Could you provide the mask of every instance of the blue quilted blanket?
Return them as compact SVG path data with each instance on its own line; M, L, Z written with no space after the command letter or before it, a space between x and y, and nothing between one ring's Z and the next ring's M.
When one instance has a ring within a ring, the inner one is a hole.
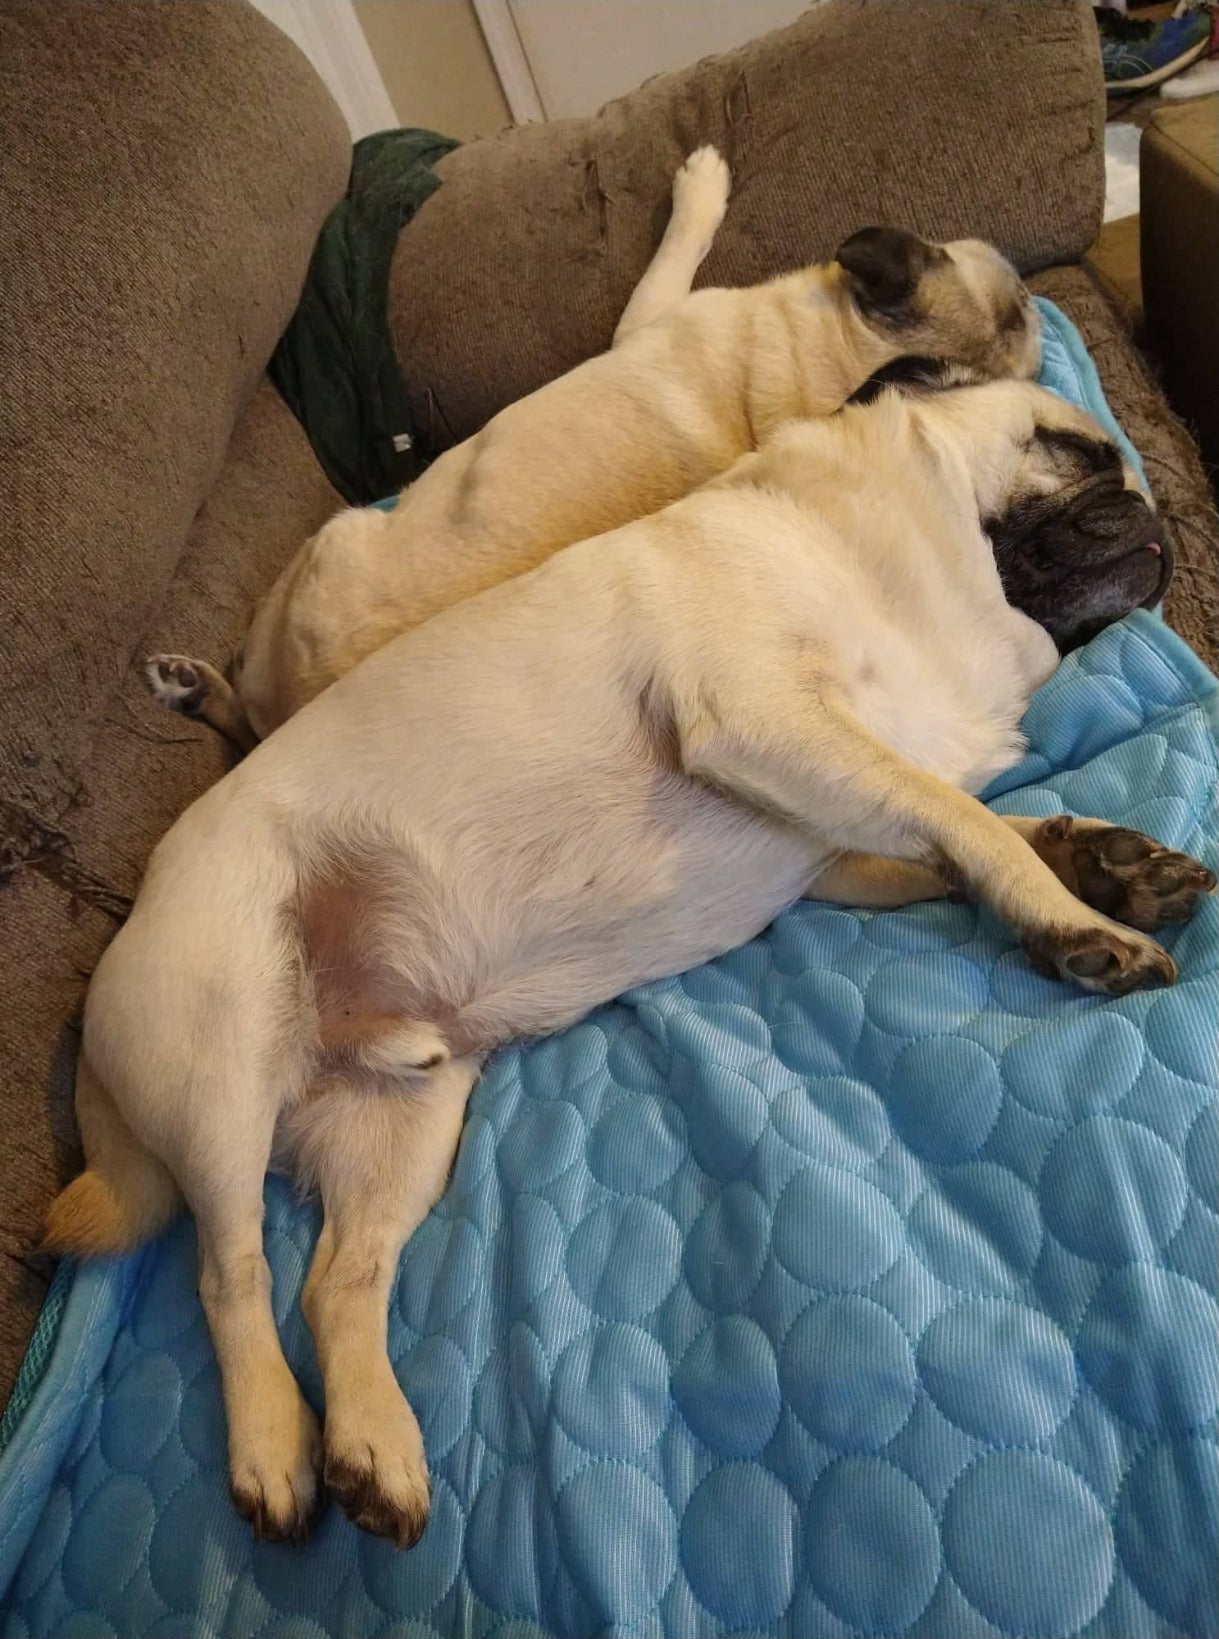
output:
M3 1639L283 1639L783 1635L792 1639L1213 1636L1219 1634L1219 1307L1219 899L1166 940L1182 969L1177 987L1109 1002L1036 977L1004 928L966 904L867 914L802 902L751 944L699 970L636 990L560 1037L499 1055L474 1096L451 1188L406 1250L389 1316L390 1353L423 1427L434 1482L432 1524L410 1555L359 1533L332 1507L306 1550L257 1544L229 1506L219 1383L195 1289L195 1242L189 1221L139 1256L76 1270L50 1362L0 1465L0 1580ZM1031 705L1028 756L991 794L997 808L1043 815L1067 809L1128 822L1217 864L1217 682L1155 617L1140 613L1068 660ZM291 1363L320 1410L320 1376L297 1304L318 1218L274 1180L266 1197L277 1314ZM1045 380L1107 416L1077 334L1048 306Z

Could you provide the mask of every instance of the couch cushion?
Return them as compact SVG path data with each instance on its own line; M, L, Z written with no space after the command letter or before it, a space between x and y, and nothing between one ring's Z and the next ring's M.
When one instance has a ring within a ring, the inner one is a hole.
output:
M653 80L592 118L523 127L464 146L438 163L442 185L402 236L391 274L389 323L414 401L431 406L438 441L468 437L499 409L608 345L621 310L660 238L673 171L699 143L717 143L733 167L733 199L699 282L744 285L828 256L848 234L869 222L899 222L938 238L978 235L995 241L1025 269L1082 255L1099 228L1102 208L1104 95L1095 26L1084 0L1024 0L1016 6L986 0L924 0L910 6L875 0L823 0L792 25L741 49Z
M1096 363L1109 405L1141 456L1158 509L1168 528L1176 556L1176 573L1165 604L1166 618L1213 670L1219 671L1219 517L1197 446L1184 424L1170 409L1144 361L1098 287L1079 266L1048 269L1030 280L1033 289L1061 306L1078 327Z
M234 424L296 302L317 228L346 181L351 141L337 109L299 50L243 0L199 0L169 6L153 0L76 0L69 8L6 0L0 7L0 122L5 144L0 174L0 286L5 296L0 349L0 468L4 485L0 583L0 785L16 823L0 835L0 863L19 861L30 828L58 824L84 784L95 724L166 587L191 525L220 467Z
M127 911L150 850L182 810L227 770L222 742L208 729L170 716L150 700L133 665L88 734L93 754L70 807L53 826L20 831L24 850L0 896L0 1127L5 1136L4 1186L0 1193L0 1406L6 1398L41 1301L51 1265L32 1251L49 1198L78 1163L70 1100L76 1043L75 1028L88 974ZM224 659L242 633L253 601L295 551L340 505L291 413L264 379L233 435L224 465L191 531L171 587L146 639L147 648L182 650ZM9 807L10 829L23 823Z

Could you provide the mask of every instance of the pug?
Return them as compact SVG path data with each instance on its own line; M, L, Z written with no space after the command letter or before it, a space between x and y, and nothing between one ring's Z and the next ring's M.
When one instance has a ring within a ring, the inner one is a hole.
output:
M205 663L174 655L153 656L145 668L150 688L166 705L209 722L245 750L391 638L481 590L526 572L562 547L654 512L727 469L789 417L828 416L884 367L907 355L955 382L1035 375L1041 352L1037 311L1013 269L993 248L974 240L935 245L899 228L867 227L844 241L833 261L749 289L689 289L725 211L730 177L721 156L705 147L690 157L675 178L672 216L658 252L623 313L611 349L501 412L479 434L443 455L404 493L393 512L370 508L342 511L302 548L261 603L226 679Z
M471 1087L497 1045L561 1029L627 988L699 964L753 937L796 898L887 908L957 892L978 899L1014 930L1041 971L1109 996L1173 982L1176 967L1150 930L1188 917L1216 880L1202 864L1103 819L998 817L973 795L1018 758L1027 699L1083 631L1162 596L1172 566L1145 502L1112 442L1086 414L1030 383L996 383L911 399L893 391L833 418L792 423L713 482L655 515L566 549L533 570L460 603L385 646L305 707L187 811L155 851L131 916L102 958L88 992L76 1095L87 1168L51 1206L47 1244L81 1256L123 1251L155 1232L184 1202L198 1220L201 1295L222 1371L233 1497L260 1537L303 1537L328 1487L358 1526L408 1545L427 1523L429 1491L423 1439L386 1356L386 1305L401 1249L446 1185ZM302 1298L325 1384L324 1436L293 1379L277 1338L262 1240L263 1175L271 1163L320 1191L325 1222ZM1050 526L1103 487L1108 528L1093 534Z

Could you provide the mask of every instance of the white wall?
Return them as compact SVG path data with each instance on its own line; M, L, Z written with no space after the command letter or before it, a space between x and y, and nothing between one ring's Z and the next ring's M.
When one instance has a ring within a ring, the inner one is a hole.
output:
M356 12L402 124L429 128L463 140L487 134L509 123L512 117L470 0L354 0Z
M348 122L354 139L400 123L350 0L253 0L254 5L299 46L327 85Z
M725 51L794 20L806 9L810 0L501 0L510 9L546 118L589 114L658 72L685 67L708 55Z

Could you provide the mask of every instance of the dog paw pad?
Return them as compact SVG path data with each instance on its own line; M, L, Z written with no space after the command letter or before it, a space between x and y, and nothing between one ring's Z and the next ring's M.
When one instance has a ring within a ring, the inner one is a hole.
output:
M156 655L146 661L143 669L145 680L153 697L170 709L187 716L197 716L208 696L208 684L197 663L184 656Z

